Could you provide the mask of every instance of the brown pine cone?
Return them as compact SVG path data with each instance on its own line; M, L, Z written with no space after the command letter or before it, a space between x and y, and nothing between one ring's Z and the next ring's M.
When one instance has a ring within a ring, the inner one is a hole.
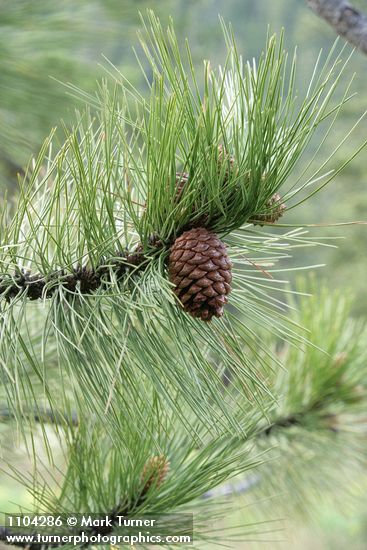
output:
M176 239L170 250L169 263L169 273L170 279L176 286L174 292L179 299L183 307L191 316L200 318L205 321L210 321L213 316L219 317L223 316L223 308L227 301L231 288L230 284L232 279L231 270L232 264L227 254L226 247L215 234L204 228L193 228L185 232Z
M257 214L252 218L248 221L254 225L262 225L265 223L276 223L283 214L286 209L286 207L282 200L281 196L277 192L266 202L266 212Z
M149 490L151 486L155 486L160 487L166 478L169 470L169 462L163 454L158 456L154 456L147 460L145 464L142 472L141 479L144 484L143 491L143 495Z

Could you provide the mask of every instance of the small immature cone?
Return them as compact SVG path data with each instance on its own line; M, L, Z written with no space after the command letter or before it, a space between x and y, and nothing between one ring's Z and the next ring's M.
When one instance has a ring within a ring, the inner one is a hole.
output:
M232 264L227 254L226 245L212 232L203 227L190 229L177 238L171 248L168 265L170 281L175 284L175 294L179 299L185 311L192 316L209 322L213 316L222 317L224 305L228 302L228 294L230 293L232 276L231 271Z
M276 223L284 213L286 207L282 200L281 196L277 193L276 193L267 201L266 206L267 211L263 213L257 214L251 219L248 221L254 225L263 225L263 223Z
M230 171L233 171L235 168L235 160L234 156L227 153L224 146L221 143L218 147L218 175L221 173L223 165L225 165L225 179L228 179L230 175ZM182 195L183 191L189 180L189 174L186 172L176 172L176 183L177 189L176 196L176 200L179 201Z
M224 175L226 180L230 177L230 173L235 169L235 159L233 155L228 154L224 146L221 143L218 147L218 176L222 171L224 165L225 169ZM189 174L186 172L176 172L176 201L178 202L181 198L183 191L189 180Z
M176 195L176 201L178 202L180 199L182 195L184 189L189 179L189 174L185 172L179 173L181 172L177 172L176 175L176 190L177 188Z
M226 168L225 173L225 177L227 180L230 176L230 172L231 172L236 169L235 168L235 157L227 152L225 148L221 143L218 147L218 172L220 173L222 171L222 167L224 164Z
M176 190L175 203L179 203L189 180L189 174L185 172L176 172ZM204 214L198 218L196 218L191 220L189 226L192 227L199 227L206 224L208 220L208 215ZM192 204L192 216L195 216L196 210L196 206Z
M144 483L143 494L144 494L153 486L160 487L166 478L169 470L169 462L163 454L158 456L154 456L147 460L144 466L141 477L142 483Z

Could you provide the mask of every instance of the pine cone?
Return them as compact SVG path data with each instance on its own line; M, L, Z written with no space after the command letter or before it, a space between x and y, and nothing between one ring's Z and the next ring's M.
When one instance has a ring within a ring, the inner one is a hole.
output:
M169 470L169 462L163 454L158 456L154 456L147 460L145 464L142 472L141 479L144 484L142 493L144 494L153 486L160 487L166 478Z
M276 223L279 219L284 213L286 207L282 200L281 196L277 193L276 193L267 201L266 206L267 211L263 213L256 214L254 218L250 219L249 222L255 225L262 225L265 223Z
M219 317L223 316L223 308L228 300L228 295L231 290L230 284L232 279L231 270L232 264L228 257L226 247L215 234L204 228L195 228L187 231L177 238L171 248L169 259L169 273L170 279L176 286L174 293L180 300L183 307L191 316L200 318L205 321L210 321L213 316Z

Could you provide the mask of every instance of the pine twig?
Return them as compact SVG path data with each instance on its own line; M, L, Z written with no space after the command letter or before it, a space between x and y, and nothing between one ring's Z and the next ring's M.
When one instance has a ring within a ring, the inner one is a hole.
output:
M324 401L314 401L307 407L300 411L295 413L291 413L286 416L280 417L267 426L259 432L259 436L269 436L273 434L276 430L283 428L289 428L295 426L301 426L305 418L310 414L318 412L321 412L325 405ZM321 419L327 420L335 417L331 414L325 411L325 413L321 415ZM336 426L331 424L328 428L330 431L337 432Z
M146 264L146 257L139 248L135 252L123 254L119 253L115 254L118 260L114 259L109 262L105 262L94 269L83 266L79 266L68 273L64 269L47 275L39 273L33 275L29 272L24 270L20 270L12 277L4 277L0 278L0 298L4 299L8 302L26 292L28 298L32 301L45 297L50 298L56 291L60 283L67 290L74 293L79 284L79 289L82 294L91 294L104 284L105 280L104 278L109 276L110 265L118 280L122 279L127 272L132 269L135 271L141 270Z

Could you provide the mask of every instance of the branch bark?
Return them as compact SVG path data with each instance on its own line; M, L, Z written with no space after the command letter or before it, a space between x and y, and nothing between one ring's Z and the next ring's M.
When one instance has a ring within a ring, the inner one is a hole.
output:
M28 298L33 301L44 297L49 298L57 291L60 285L66 290L74 294L79 284L80 294L91 294L104 284L103 277L109 277L110 267L114 271L117 279L122 279L126 273L132 271L136 272L143 269L147 266L147 258L140 249L132 253L127 252L124 256L119 252L116 253L116 258L103 263L95 269L80 265L69 272L62 270L51 273L47 275L38 273L34 275L20 268L12 277L8 276L0 277L0 299L4 299L8 302L15 298L19 298L21 294L26 293Z
M335 31L339 35L343 37L354 46L367 55L367 16L355 8L350 4L343 0L306 0L308 5L317 15L328 23Z

